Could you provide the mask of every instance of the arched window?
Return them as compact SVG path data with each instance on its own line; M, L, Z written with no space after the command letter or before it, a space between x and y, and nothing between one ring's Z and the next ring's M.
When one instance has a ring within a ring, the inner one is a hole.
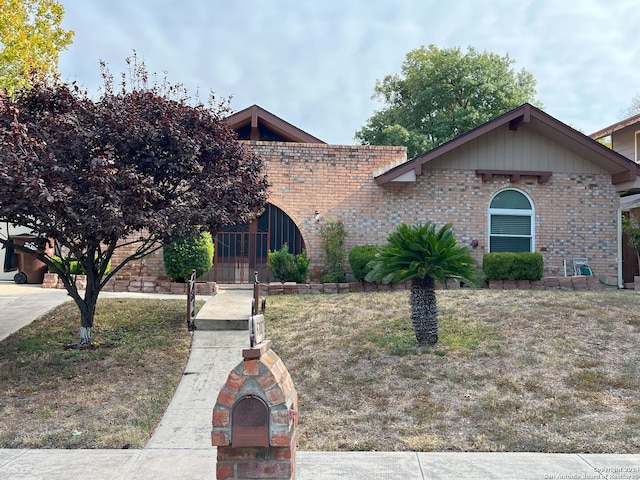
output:
M534 218L535 218L533 205L530 199L523 192L511 189L498 192L491 201L489 207L489 252L529 252L534 251L535 243Z

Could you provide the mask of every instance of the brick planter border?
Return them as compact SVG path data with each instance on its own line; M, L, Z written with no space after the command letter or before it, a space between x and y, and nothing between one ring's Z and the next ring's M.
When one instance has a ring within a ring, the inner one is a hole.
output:
M182 295L187 295L187 283L180 283L172 282L165 278L145 277L128 277L126 278L115 278L110 280L101 291L108 292L131 292L154 293L162 293ZM196 284L196 293L199 295L215 295L219 289L215 282L201 282ZM49 288L64 289L64 286L55 273L46 273L42 285L43 288ZM85 284L84 275L76 275L76 283L82 288Z
M411 282L397 283L389 285L366 282L334 283L315 283L305 284L272 282L260 284L260 293L264 295L319 294L340 294L360 292L406 290L411 289ZM614 286L609 286L601 282L596 277L575 276L571 277L544 277L541 281L513 280L489 280L488 289L548 290L598 291L608 289L618 289ZM122 292L167 293L181 295L186 295L187 284L171 282L165 278L144 277L112 278L102 291ZM215 295L218 291L218 285L214 282L196 283L196 294L201 295ZM42 288L64 288L56 274L46 273L42 284ZM457 281L450 280L447 284L447 289L457 289L461 288ZM83 285L82 275L78 275L77 281L79 285ZM640 286L640 276L634 285Z

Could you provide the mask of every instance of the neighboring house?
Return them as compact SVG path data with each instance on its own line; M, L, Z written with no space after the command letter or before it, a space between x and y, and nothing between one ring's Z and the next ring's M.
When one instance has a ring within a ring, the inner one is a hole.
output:
M590 137L595 140L603 139L609 137L611 142L611 148L615 151L623 155L637 163L640 161L640 114L638 114L609 126L591 134Z
M640 163L640 114L639 114L611 125L596 132L589 136L595 140L609 139L612 149L632 160L636 163ZM633 283L634 277L639 275L639 268L635 250L628 243L623 235L621 247L622 269L621 275L623 283ZM623 212L640 207L640 194L628 195L621 198L621 208Z

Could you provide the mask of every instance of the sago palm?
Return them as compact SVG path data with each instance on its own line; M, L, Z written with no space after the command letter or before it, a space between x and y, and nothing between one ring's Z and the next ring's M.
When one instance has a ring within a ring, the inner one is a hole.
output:
M418 342L421 346L434 345L438 340L438 326L435 284L451 278L473 285L478 273L468 247L457 244L451 225L447 224L437 231L434 223L428 222L424 224L409 225L401 224L387 237L387 244L381 247L380 251L369 265L372 267L365 280L386 283L412 281L410 301L412 323Z

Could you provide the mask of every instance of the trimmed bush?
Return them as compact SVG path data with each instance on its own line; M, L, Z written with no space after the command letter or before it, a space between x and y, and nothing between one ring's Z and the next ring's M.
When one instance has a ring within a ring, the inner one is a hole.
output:
M80 262L76 260L69 260L69 273L76 275L82 275L86 274L84 268ZM62 261L61 257L57 256L53 256L50 260L54 263L62 270ZM109 273L111 266L111 259L107 266L105 274ZM56 273L50 268L47 270L51 273Z
M211 269L213 262L214 244L210 233L206 232L202 232L199 236L194 236L176 239L163 247L163 256L165 269L170 279L176 282L184 282L190 278L193 269L196 269L196 276L200 276L206 273Z
M503 280L508 279L537 281L541 279L543 275L543 259L542 254L535 252L498 252L485 254L483 258L483 272L488 280Z
M355 246L351 248L348 259L352 274L359 281L365 281L365 277L371 268L367 266L371 260L373 260L375 256L379 251L379 247L376 245L364 245L360 246Z
M306 283L309 269L310 261L304 249L301 254L296 255L289 253L288 246L285 242L279 251L268 251L268 266L273 276L281 282L287 282Z

